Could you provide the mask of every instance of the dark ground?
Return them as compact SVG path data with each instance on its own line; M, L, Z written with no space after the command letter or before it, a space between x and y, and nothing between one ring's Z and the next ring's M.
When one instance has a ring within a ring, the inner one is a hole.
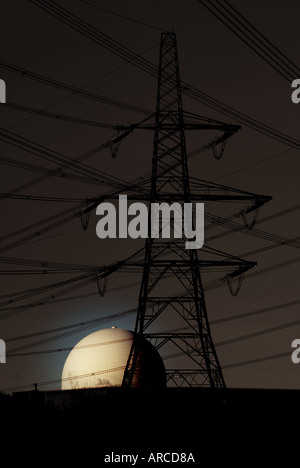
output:
M134 389L128 391L118 388L63 391L30 391L1 396L1 413L9 440L18 440L16 447L23 447L22 451L17 450L15 455L32 457L39 446L44 457L60 462L64 456L70 461L74 456L74 462L92 456L96 457L98 466L111 466L104 462L104 456L109 453L121 454L140 453L147 457L152 452L194 453L195 465L191 461L192 466L201 466L204 459L214 466L221 462L227 461L227 466L261 466L262 456L270 463L272 459L276 460L276 466L290 466L288 461L297 462L294 453L299 446L299 442L300 400L300 392L291 390L245 389L230 389L215 391L208 389L180 388L171 388L159 391ZM120 462L117 466L131 466Z

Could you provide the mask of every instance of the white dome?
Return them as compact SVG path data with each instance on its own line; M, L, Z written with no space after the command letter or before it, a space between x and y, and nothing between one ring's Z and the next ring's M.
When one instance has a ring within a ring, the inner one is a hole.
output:
M72 350L66 360L62 374L62 390L73 389L102 387L121 386L134 335L132 331L114 327L109 329L103 329L90 334L81 340ZM143 340L142 345L138 348L141 349L142 378L135 378L133 384L136 386L142 386L146 381L146 386L152 386L149 379L157 380L161 383L164 379L164 367L161 359L155 348L148 341Z

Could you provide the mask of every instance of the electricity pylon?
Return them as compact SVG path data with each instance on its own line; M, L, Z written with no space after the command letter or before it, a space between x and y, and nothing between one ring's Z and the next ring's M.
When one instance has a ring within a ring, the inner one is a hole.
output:
M142 279L139 296L135 330L136 339L133 343L124 374L123 387L133 386L134 376L139 373L138 337L145 336L159 351L177 349L178 363L184 357L185 363L172 368L166 367L167 384L172 382L177 386L205 386L213 388L225 387L224 377L213 342L210 330L201 275L202 268L221 267L226 269L226 278L230 283L256 264L230 256L219 257L215 260L197 258L203 250L185 248L186 237L176 237L177 222L174 215L171 224L175 235L170 239L152 238L150 234L146 240ZM250 201L250 206L240 212L244 217L249 212L254 211L271 198L256 195L189 177L185 138L185 130L220 130L224 133L216 142L221 145L222 154L227 138L237 131L240 127L183 113L176 38L175 33L163 33L161 38L155 122L152 126L146 122L141 128L154 130L152 173L149 203L192 203L196 201ZM172 328L168 331L161 331L166 327ZM151 221L149 217L148 225L150 231ZM182 326L178 328L180 321ZM213 145L217 157L216 149Z

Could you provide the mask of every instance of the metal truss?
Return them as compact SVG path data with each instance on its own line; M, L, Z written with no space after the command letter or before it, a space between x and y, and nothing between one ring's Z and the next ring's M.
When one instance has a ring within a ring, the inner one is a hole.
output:
M170 368L165 364L167 385L224 388L225 382L210 330L201 275L203 270L209 268L225 270L228 283L234 278L241 275L256 264L231 256L204 258L198 258L198 251L185 248L185 238L166 239L152 238L150 234L146 240L144 260L140 262L127 262L125 266L141 266L143 273L139 296L135 330L135 337L142 336L151 342L165 359L179 357L182 365ZM237 131L239 127L225 124L207 119L199 119L193 115L185 115L182 108L181 89L176 38L174 33L163 33L161 39L155 124L144 123L141 128L154 130L154 136L151 184L148 201L152 203L164 201L168 203L176 201L183 203L190 203L194 201L237 201L250 203L242 212L246 215L260 206L271 198L260 196L189 177L185 137L186 130L220 130L224 135L217 141L222 145L226 139ZM134 376L139 373L140 367L137 338L133 342L123 379L123 387L132 387ZM176 330L163 332L163 326L173 328L176 324ZM171 227L177 228L174 220ZM223 145L220 152L225 151Z

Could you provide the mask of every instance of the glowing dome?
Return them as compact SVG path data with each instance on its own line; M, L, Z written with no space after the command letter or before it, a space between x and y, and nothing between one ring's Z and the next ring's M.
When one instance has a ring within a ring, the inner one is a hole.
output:
M65 362L62 374L62 390L73 389L102 387L121 386L134 335L132 331L114 327L109 329L103 329L90 334L77 343L68 356ZM138 357L139 363L139 374L134 376L132 385L139 387L160 387L165 386L165 371L163 362L159 354L148 340L139 338L139 343L138 347L139 351Z

